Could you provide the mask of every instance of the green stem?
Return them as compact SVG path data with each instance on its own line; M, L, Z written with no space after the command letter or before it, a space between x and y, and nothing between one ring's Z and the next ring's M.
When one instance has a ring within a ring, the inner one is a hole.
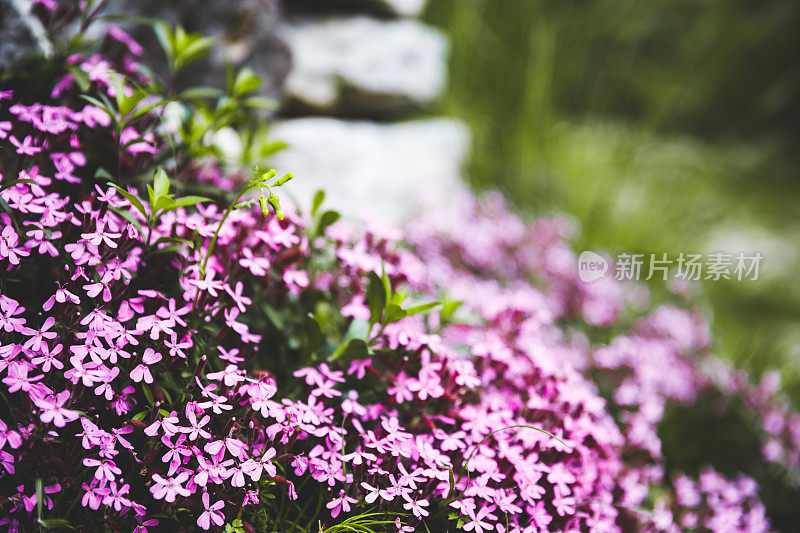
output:
M200 278L204 279L208 261L214 248L220 232L226 220L244 194L245 194L252 188L252 184L248 182L242 189L235 198L229 205L222 217L218 226L212 238L211 242L204 258L201 264L200 271Z

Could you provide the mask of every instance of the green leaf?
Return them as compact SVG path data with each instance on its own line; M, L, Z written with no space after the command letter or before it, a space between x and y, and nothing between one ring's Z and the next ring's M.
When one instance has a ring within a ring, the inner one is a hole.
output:
M168 243L168 242L173 243L177 243L186 244L193 247L193 242L190 240L174 237L161 237L155 241L154 246L158 246L159 244Z
M108 181L108 185L115 188L122 196L130 202L132 206L138 210L144 217L148 217L144 207L142 203L138 198L121 187Z
M141 411L133 416L132 419L134 421L140 422L145 419L148 413L148 411Z
M413 315L427 312L432 309L440 305L440 302L429 302L431 303L422 304L410 307L405 310L408 315Z
M317 352L324 342L324 336L321 327L316 318L312 316L306 320L305 333L305 347L306 355L310 356Z
M74 529L70 524L68 520L64 519L59 519L53 518L51 519L39 520L39 524L46 529L54 529L63 528Z
M86 72L80 68L75 65L70 65L66 68L80 88L81 92L86 92L90 90L91 84L91 80Z
M232 95L235 97L239 97L256 90L260 87L262 82L261 78L254 73L252 69L248 67L243 67L237 74L232 89Z
M315 216L319 208L324 201L326 195L324 190L319 189L315 192L312 203L311 212L312 217Z
M26 183L36 185L36 182L33 180L25 178L21 178L19 179L15 179L5 182L0 183L0 191L2 191L21 183Z
M162 21L158 21L153 24L153 29L155 33L156 37L165 53L170 64L172 66L174 59L174 37L172 32L166 23Z
M43 486L41 478L37 478L35 482L35 492L37 499L37 517L40 522L42 520L43 506Z
M157 213L163 210L166 212L174 209L174 200L172 199L172 195L164 195L156 198L156 202L152 207L153 211Z
M407 312L399 306L394 304L389 304L386 308L386 313L384 323L389 324L401 320L407 316Z
M315 231L315 235L322 235L327 227L331 225L341 218L341 214L336 211L332 210L326 210L320 217L319 222Z
M146 399L150 405L154 405L155 401L152 392L149 387L146 383L142 383L142 387L144 395L145 395Z
M265 158L273 154L283 150L289 146L286 142L277 141L276 142L266 143L262 145L258 151L259 157Z
M95 171L94 179L99 180L104 180L109 181L113 179L113 176L105 169L101 167Z
M442 321L448 321L463 304L465 302L461 301L446 300L442 305L442 309L440 310L440 314Z
M147 186L146 186L150 203L151 207L151 210L155 211L155 205L157 197L155 193L155 191L152 186L148 184Z
M180 100L196 100L213 98L217 98L223 94L221 90L215 87L201 86L186 89L176 97Z
M401 306L403 302L407 299L409 295L409 291L405 289L400 289L393 293L391 299L391 303L396 305Z
M117 94L119 112L122 119L127 118L130 113L147 95L147 93L143 91L139 90L134 92L131 96L127 96L121 91Z
M259 109L267 111L273 111L278 109L278 104L275 100L264 97L255 96L247 98L243 101L245 106L255 109Z
M387 302L386 296L381 279L373 272L370 271L366 296L367 304L370 311L370 327L379 321Z
M195 205L199 203L207 202L211 201L211 199L199 196L193 196L189 195L191 196L186 196L175 199L172 205L165 211L170 211L181 207L185 207Z
M158 200L159 197L166 196L169 192L169 185L170 183L169 178L163 168L159 168L155 174L154 183L154 189L155 195Z
M363 339L355 338L349 341L338 354L336 354L334 358L344 358L345 360L356 359L363 359L369 357L369 351L366 343Z
M95 98L87 95L80 95L80 97L96 107L97 107L107 114L112 120L115 124L117 121L117 117L115 112L108 106L106 104Z
M166 105L169 102L162 100L137 109L136 109L128 119L132 120L139 117L158 107Z
M175 253L187 250L186 249L185 246L179 244L175 244L159 248L151 252L150 255L157 255L169 253Z
M386 272L385 265L383 265L381 276L381 280L385 293L385 301L387 302L391 301L391 297L392 291L391 283Z
M138 220L134 218L131 212L119 208L111 207L110 209L115 213L123 218L133 225L141 232L142 228L141 224Z

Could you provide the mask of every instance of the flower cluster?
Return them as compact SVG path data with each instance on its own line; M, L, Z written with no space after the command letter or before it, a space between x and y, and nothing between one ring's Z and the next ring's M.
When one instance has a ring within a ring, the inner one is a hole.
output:
M347 520L361 520L385 531L591 531L706 529L714 531L765 531L769 527L753 481L744 476L731 481L708 469L696 481L681 474L668 477L657 428L667 402L690 403L704 390L721 387L722 378L696 364L708 359L708 329L694 312L662 306L628 328L622 315L641 303L640 290L614 281L581 284L567 239L570 226L554 218L527 225L505 209L499 197L466 198L416 221L404 234L410 247L394 236L356 229L315 205L309 214L272 215L265 202L237 196L226 210L226 190L235 180L211 160L181 160L151 112L116 130L111 115L79 96L78 72L86 72L94 102L134 90L113 73L136 76L135 43L118 28L109 37L129 50L112 61L102 54L71 57L75 69L57 82L49 103L26 102L18 92L0 90L0 372L4 402L0 407L0 522L15 532L37 526L144 531L176 525L206 530L313 531ZM774 391L749 387L744 380L725 394L744 394L755 411L766 411ZM219 203L174 196L169 187L186 190L201 182L222 189ZM763 422L776 435L791 431L786 409ZM157 176L145 194L137 175Z

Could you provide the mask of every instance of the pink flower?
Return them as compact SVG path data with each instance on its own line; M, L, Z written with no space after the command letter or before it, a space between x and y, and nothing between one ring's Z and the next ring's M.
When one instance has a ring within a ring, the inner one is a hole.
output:
M163 499L170 503L175 502L176 496L182 496L187 497L191 495L191 491L181 485L189 480L189 474L185 472L181 472L175 477L165 479L158 474L153 474L152 479L156 483L149 489L155 499Z
M76 304L80 304L80 298L76 295L66 289L59 287L55 294L48 299L43 305L43 311L49 311L53 307L55 302L61 303L65 303L69 301Z
M236 365L230 364L222 371L207 374L208 379L219 381L223 381L226 386L233 386L240 382L245 380L242 370L237 367Z
M10 135L9 139L17 148L16 152L20 155L25 155L32 156L42 151L42 148L35 145L34 139L30 135L26 136L24 140L20 141L16 136Z
M55 318L51 317L48 317L42 326L38 331L27 328L23 329L22 333L31 337L24 343L23 347L30 349L33 351L37 351L41 348L42 342L44 339L51 340L56 338L57 334L53 331L48 331L55 323Z
M210 529L211 523L213 523L218 526L222 526L224 522L224 515L220 511L224 506L224 502L220 500L211 505L209 495L206 491L202 496L204 511L197 520L197 525L206 530Z
M85 492L81 500L81 505L84 507L88 507L94 510L98 510L104 499L106 497L110 494L110 490L108 487L97 485L96 479L93 479L90 486L83 482L82 487Z
M32 397L33 401L41 410L40 417L43 422L48 423L52 423L58 427L64 427L67 423L78 419L79 415L77 411L67 409L63 407L70 397L70 392L65 390L54 396L50 396L43 398Z
M344 492L344 490L341 490L338 496L326 504L326 508L331 509L331 516L335 519L342 511L349 512L351 508L350 504L359 502L357 499L347 496Z
M139 382L143 381L148 384L153 383L153 377L150 371L149 366L161 360L162 356L151 348L147 348L143 355L142 363L138 365L131 371L130 376L133 381Z
M494 530L494 526L490 523L484 520L484 518L494 520L498 518L490 512L494 509L494 506L484 506L479 510L477 514L470 512L468 514L470 521L464 523L463 529L466 531L475 531L475 533L483 533L483 531L490 531Z
M18 247L19 238L12 226L8 225L3 228L2 232L0 232L0 259L7 258L12 265L20 265L20 256L29 256L30 252L21 247Z
M276 452L274 448L268 448L264 453L260 459L256 460L251 458L246 461L242 464L242 469L254 482L259 480L263 472L272 477L277 475L277 470L275 466L272 462L272 459L276 456Z

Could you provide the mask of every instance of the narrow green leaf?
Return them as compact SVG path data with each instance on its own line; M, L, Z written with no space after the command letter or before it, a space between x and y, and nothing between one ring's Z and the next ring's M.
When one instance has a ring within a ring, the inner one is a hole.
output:
M68 520L64 519L59 519L53 518L51 519L39 520L39 524L46 529L54 529L63 528L74 529L70 524Z
M95 171L94 179L99 180L104 180L108 181L113 180L113 176L105 169L101 167Z
M403 302L407 299L409 295L409 291L406 289L400 289L393 293L391 299L391 303L396 305L401 306Z
M422 304L410 307L405 310L408 315L413 315L427 312L432 309L440 305L440 302L429 302L431 303Z
M217 98L223 94L221 90L215 87L201 86L186 89L177 96L177 100L196 100L213 98Z
M136 109L128 119L132 120L145 114L158 107L164 106L168 103L165 99Z
M130 202L132 206L138 210L144 217L148 217L144 207L142 203L138 198L121 187L113 183L109 182L108 185L115 188L122 196Z
M337 211L329 210L323 213L320 218L317 227L315 231L315 235L322 235L327 227L331 225L341 218L341 215Z
M211 201L211 199L199 196L192 196L190 195L174 199L172 205L166 209L168 211L176 209L181 207L185 207L195 205L199 203L207 202Z
M373 272L370 271L366 296L367 304L370 311L370 326L379 321L387 302L386 296L381 279Z
M142 388L147 401L150 405L154 405L155 401L152 392L149 387L146 383L142 383Z
M159 244L168 243L172 243L185 244L193 246L193 242L190 240L174 237L161 237L155 241L154 246L158 246Z
M265 158L276 153L285 149L289 146L288 143L277 141L276 142L266 143L262 145L258 152L261 158Z
M37 478L35 482L35 492L37 499L37 518L41 523L43 511L43 486L41 478Z
M385 293L385 301L387 302L391 301L391 297L392 291L391 283L386 272L385 265L384 263L382 270L381 276L381 280Z
M125 210L113 207L110 207L112 211L120 216L136 227L139 232L143 230L140 222L136 219L135 219L130 211Z
M157 196L155 203L152 207L152 210L157 213L162 210L167 211L174 209L174 200L170 197L173 195L166 195L162 196Z
M171 245L156 249L149 254L152 255L158 255L170 253L178 253L176 252L186 251L185 246L178 244L174 244L176 245Z
M324 190L319 189L315 192L312 203L311 212L312 217L315 216L319 208L324 201L326 195Z
M155 35L166 55L171 67L174 62L174 52L173 48L174 38L173 33L165 22L159 20L153 24L153 28Z
M155 205L157 197L155 193L155 191L152 186L148 184L146 187L147 189L149 201L150 201L151 208L155 213Z
M0 191L5 190L18 184L25 183L36 185L36 182L33 180L25 178L21 178L19 179L15 179L5 182L0 183Z
M87 101L91 104L105 112L115 123L117 118L115 112L109 107L105 104L99 100L93 97L86 95L80 95L81 98Z
M232 92L234 97L240 97L256 90L261 86L262 80L248 67L244 67L237 73Z
M273 111L278 109L278 103L274 100L269 98L256 96L246 98L243 102L245 106L255 109L259 109L267 111Z
M169 178L163 168L158 169L155 175L153 188L157 199L162 196L166 196L169 192L169 185L170 183Z
M401 320L407 316L407 312L399 306L394 304L390 304L386 306L386 313L384 323L389 324Z

